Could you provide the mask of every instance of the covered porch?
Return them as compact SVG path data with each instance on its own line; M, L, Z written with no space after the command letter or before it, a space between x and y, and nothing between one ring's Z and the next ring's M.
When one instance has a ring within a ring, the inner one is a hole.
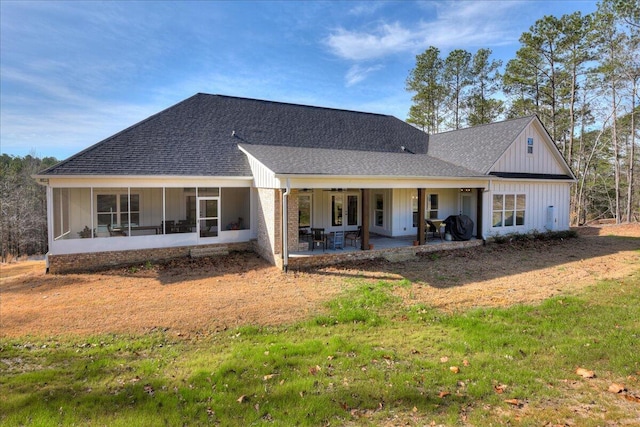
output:
M291 189L283 193L283 236L288 248L280 256L284 268L301 268L374 258L409 259L422 252L439 251L482 244L482 217L484 187L464 187L457 183L439 183L438 187L418 188L321 188ZM445 239L444 221L447 217L462 214L469 216L474 224L472 239L465 241L449 241Z
M319 266L339 264L344 262L382 258L392 261L401 261L413 259L417 255L422 253L435 252L480 246L484 243L482 239L473 238L467 241L450 241L442 240L438 237L427 239L424 244L420 245L411 236L391 237L373 234L369 235L369 249L363 250L358 246L347 244L342 247L329 247L323 250L321 246L289 253L288 267L292 269L301 269Z

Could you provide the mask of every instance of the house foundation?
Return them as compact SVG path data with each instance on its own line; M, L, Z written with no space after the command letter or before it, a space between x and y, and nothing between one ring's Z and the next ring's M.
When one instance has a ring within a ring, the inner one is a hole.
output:
M110 268L142 264L148 262L156 262L188 257L192 256L192 251L209 251L221 254L233 251L255 251L254 242L244 242L240 243L234 243L176 247L135 250L99 252L77 254L47 255L47 272L55 274L81 273L104 270Z

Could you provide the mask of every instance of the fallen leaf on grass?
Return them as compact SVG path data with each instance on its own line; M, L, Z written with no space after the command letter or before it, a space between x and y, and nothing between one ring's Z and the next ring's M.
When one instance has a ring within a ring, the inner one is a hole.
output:
M507 399L503 402L510 404L510 405L519 406L521 405L521 402L517 399L513 398L515 399Z
M625 399L631 401L631 402L640 403L640 395L633 394L627 393L629 394L625 394L624 397Z
M576 370L576 374L583 377L584 378L592 378L596 377L596 375L594 371L585 369L583 368L579 368Z
M321 372L321 367L317 365L314 367L309 368L309 373L312 375L316 375L320 370Z
M449 359L448 357L444 356L440 358L441 363L446 363Z
M246 400L246 395L241 395L237 400L238 403L244 403Z
M451 372L456 374L460 372L460 371L459 367L455 366L452 366L449 368Z
M268 374L263 376L263 380L265 381L269 380L278 375L279 374Z
M502 384L494 386L494 391L495 389L496 393L501 394L506 390L507 386L508 385Z
M609 386L608 391L616 394L626 391L626 389L624 385L615 383L613 383Z
M451 393L446 391L442 391L439 393L439 397L442 398L443 398L450 395Z

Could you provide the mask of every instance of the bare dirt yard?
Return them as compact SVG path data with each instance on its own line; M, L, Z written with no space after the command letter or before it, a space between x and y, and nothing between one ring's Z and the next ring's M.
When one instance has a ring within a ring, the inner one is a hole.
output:
M323 303L359 281L411 281L411 286L398 287L396 292L409 304L422 303L446 311L455 311L472 307L505 306L517 303L536 303L553 295L574 293L603 279L621 279L640 271L640 224L579 228L579 238L560 241L492 244L474 249L427 254L410 261L395 263L379 260L298 272L284 273L251 253L237 253L221 258L185 259L163 264L115 269L95 274L47 275L43 261L17 262L0 266L0 338L30 335L45 336L62 334L81 335L109 333L142 333L160 328L185 337L242 325L271 325L293 322L323 311Z

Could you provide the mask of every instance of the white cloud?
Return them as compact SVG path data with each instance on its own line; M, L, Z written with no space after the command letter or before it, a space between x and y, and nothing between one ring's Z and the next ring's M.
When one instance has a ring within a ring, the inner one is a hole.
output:
M509 30L509 24L512 20L508 12L519 6L520 2L440 2L430 5L438 11L431 21L422 21L412 24L404 24L399 22L381 23L371 30L337 28L325 39L325 43L333 54L343 59L354 61L364 61L381 58L398 53L417 53L434 44L443 50L450 48L465 48L465 46L487 46L504 44L518 38L519 32L513 33Z
M382 65L379 64L374 66L367 67L363 67L357 64L352 66L349 70L346 75L346 86L349 87L355 85L363 80L371 73L381 69Z
M397 22L392 24L382 24L372 32L350 31L340 28L336 30L333 34L329 35L325 41L334 54L344 59L359 61L368 60L382 57L400 51L404 51L412 49L415 44L415 34L409 30L404 28Z
M349 10L347 14L355 16L371 15L384 6L386 2L382 1L374 1L376 2L366 1L368 2L360 3Z

